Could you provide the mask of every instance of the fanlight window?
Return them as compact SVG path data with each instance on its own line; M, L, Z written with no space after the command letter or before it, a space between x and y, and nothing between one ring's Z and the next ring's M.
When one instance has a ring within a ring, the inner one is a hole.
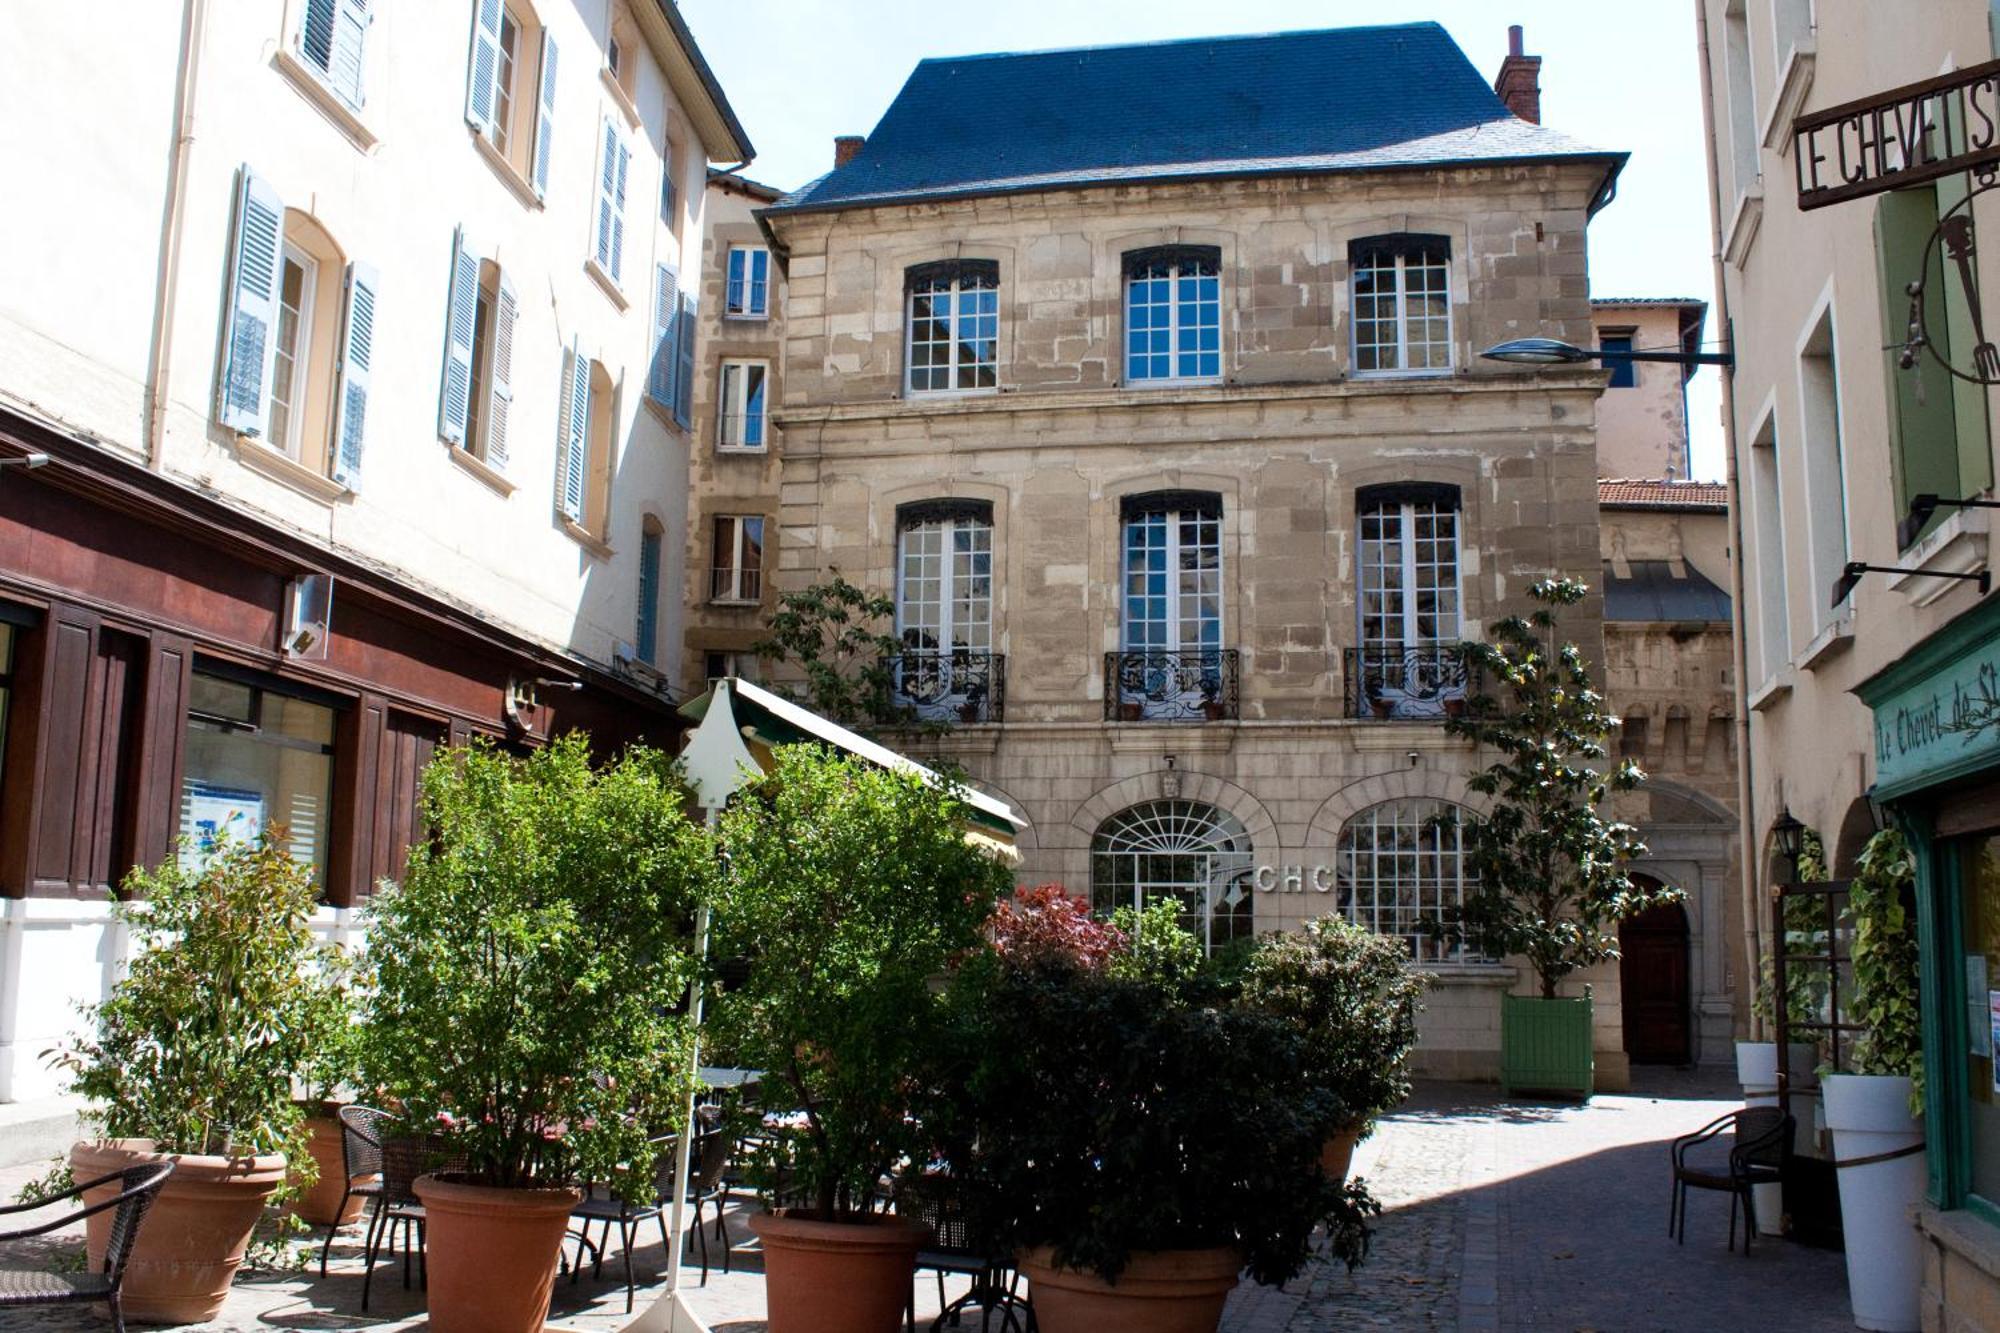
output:
M1094 909L1105 914L1122 906L1141 908L1163 899L1179 903L1181 923L1209 948L1252 935L1252 847L1243 825L1228 813L1207 804L1178 800L1154 800L1130 807L1109 818L1098 830L1092 843L1092 896Z

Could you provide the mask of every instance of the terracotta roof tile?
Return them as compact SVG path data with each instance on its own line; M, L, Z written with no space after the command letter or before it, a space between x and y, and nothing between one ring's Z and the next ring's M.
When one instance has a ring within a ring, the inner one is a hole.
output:
M1727 489L1725 483L1706 481L1638 479L1602 479L1598 482L1600 506L1620 508L1651 508L1723 511L1727 506Z

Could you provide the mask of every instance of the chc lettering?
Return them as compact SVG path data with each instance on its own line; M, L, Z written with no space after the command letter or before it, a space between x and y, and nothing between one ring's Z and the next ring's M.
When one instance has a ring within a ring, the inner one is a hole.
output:
M1335 884L1333 868L1326 865L1303 866L1299 865L1276 866L1272 865L1260 865L1255 870L1253 879L1256 890L1262 892L1304 893L1309 882L1312 891L1322 893L1332 892Z

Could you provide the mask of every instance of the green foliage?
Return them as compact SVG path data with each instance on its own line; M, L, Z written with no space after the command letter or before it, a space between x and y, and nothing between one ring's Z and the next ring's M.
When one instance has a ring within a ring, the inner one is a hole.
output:
M368 1084L402 1106L411 1132L441 1134L449 1152L465 1154L468 1179L490 1186L521 1187L616 1179L649 1189L655 1153L647 1137L669 1125L687 1093L688 1025L674 1009L694 976L690 925L715 865L710 839L684 815L687 798L669 760L653 750L634 749L603 769L593 769L583 737L570 735L522 760L480 742L439 754L423 776L423 809L432 837L414 848L403 884L385 886L373 901L369 961L374 977L358 1054Z
M1302 933L1277 933L1264 938L1246 966L1239 1003L1288 1023L1303 1038L1308 1067L1316 1086L1333 1099L1335 1124L1360 1125L1403 1101L1410 1091L1409 1056L1417 1041L1416 1014L1426 980L1407 966L1407 949L1399 938L1384 937L1335 915L1309 922Z
M1912 1113L1920 1109L1923 1092L1922 1026L1918 977L1919 958L1914 907L1915 859L1900 832L1889 828L1874 835L1858 856L1844 921L1851 933L1850 954L1854 988L1847 1015L1867 1028L1851 1048L1853 1073L1908 1076L1913 1080Z
M1200 940L1182 923L1182 904L1168 897L1149 903L1143 910L1128 906L1118 907L1111 915L1110 924L1126 938L1123 947L1112 952L1108 966L1114 976L1151 983L1168 996L1183 997L1188 988L1204 973L1206 962Z
M1333 1126L1334 1108L1318 1087L1305 1041L1287 1023L1251 1009L1186 1003L1157 981L1047 959L1026 965L989 955L970 960L953 978L959 1055L936 1099L957 1110L951 1133L938 1143L990 1199L992 1228L1008 1247L1053 1246L1058 1263L1116 1279L1134 1252L1229 1245L1239 1247L1255 1280L1276 1284L1297 1275L1308 1261L1315 1225L1327 1223L1333 1253L1354 1265L1367 1253L1368 1219L1380 1210L1362 1185L1329 1181L1317 1158Z
M1436 937L1492 956L1525 955L1537 973L1543 997L1555 998L1559 981L1575 971L1618 956L1616 922L1658 904L1679 899L1677 889L1644 890L1630 879L1625 865L1645 850L1631 825L1607 819L1600 808L1612 793L1639 787L1645 775L1629 760L1607 768L1605 742L1613 723L1577 644L1557 640L1557 610L1581 602L1588 589L1576 580L1556 579L1533 584L1528 593L1539 605L1530 615L1505 618L1494 629L1495 642L1459 645L1469 665L1501 699L1483 691L1445 729L1499 754L1499 758L1469 780L1471 790L1494 799L1489 815L1462 818L1466 864L1479 878L1462 903L1427 924Z
M318 900L310 868L292 859L283 829L268 825L254 841L224 840L194 869L175 858L131 874L114 914L133 933L136 954L108 1000L93 1009L95 1034L53 1058L72 1074L72 1090L92 1102L91 1117L105 1136L151 1138L164 1151L194 1154L285 1153L294 1166L309 1174L300 1110L292 1096L293 1075L322 1070L350 1022L349 968L338 949L315 938L309 925Z
M780 748L770 780L724 813L720 830L729 865L716 897L717 956L750 959L746 985L716 1002L715 1023L733 1058L767 1071L760 1092L770 1110L803 1110L805 1125L792 1139L786 1167L792 1186L828 1218L863 1210L880 1176L915 1147L921 1133L907 1115L917 1095L917 1071L929 1065L947 1029L938 985L953 959L981 943L981 927L1013 885L1008 869L963 838L967 808L952 790L803 745Z
M1822 898L1794 894L1783 899L1784 947L1789 955L1811 955L1828 953L1827 924ZM1826 1019L1831 997L1830 977L1825 967L1793 966L1786 970L1786 1018L1789 1025ZM1752 1000L1752 1012L1767 1025L1776 1023L1776 970L1773 955L1767 952L1760 960L1759 981ZM1822 839L1815 830L1804 830L1797 873L1801 882L1823 882L1830 877ZM1829 1055L1823 1037L1819 1039L1822 1059Z
M892 661L904 648L887 626L894 625L895 605L890 598L869 592L849 582L832 567L829 580L780 597L780 609L771 617L767 637L752 646L759 657L793 668L804 676L802 690L778 685L780 691L831 720L850 725L906 725L915 721L913 712L895 703Z

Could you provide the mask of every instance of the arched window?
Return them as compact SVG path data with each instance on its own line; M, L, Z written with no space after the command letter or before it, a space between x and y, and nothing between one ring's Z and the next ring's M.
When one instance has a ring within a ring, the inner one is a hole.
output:
M1181 800L1153 800L1131 806L1107 819L1092 839L1092 906L1101 913L1125 906L1142 907L1163 899L1180 903L1180 921L1210 948L1252 934L1252 850L1248 833L1234 816L1207 804Z
M1464 952L1430 939L1420 923L1462 903L1466 888L1477 881L1465 864L1462 827L1453 816L1457 808L1440 801L1403 798L1378 805L1355 814L1343 825L1335 851L1338 908L1348 919L1384 935L1402 937L1413 960L1433 962L1462 960Z
M896 662L895 687L899 700L929 720L993 721L1000 687L992 651L992 505L988 501L948 499L902 505L898 510L897 632L906 652Z

